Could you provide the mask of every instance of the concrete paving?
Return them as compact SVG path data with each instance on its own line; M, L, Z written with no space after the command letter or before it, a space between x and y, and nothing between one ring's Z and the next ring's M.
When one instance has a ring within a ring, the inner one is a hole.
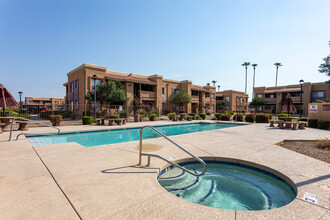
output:
M277 209L261 211L237 211L217 209L188 202L173 195L160 186L157 180L157 175L168 163L152 157L150 167L137 166L138 160L138 141L92 147L84 147L76 143L58 144L32 147L25 137L21 136L18 141L8 142L8 133L0 134L0 219L182 219L203 219L207 218L236 219L328 219L330 210L330 165L326 163L275 145L285 139L309 139L330 138L330 131L316 129L296 130L283 130L269 127L265 124L254 124L250 125L174 136L169 137L196 155L203 157L223 157L256 163L256 166L289 178L297 186L298 196L288 205ZM144 140L145 151L161 155L166 158L174 157L179 161L190 157L162 138ZM116 129L127 127L139 127L145 125L158 125L178 123L167 121L158 121L154 122L129 123L125 126L60 126L61 132L70 132L92 130ZM304 192L316 194L319 199L316 205L303 200ZM50 133L56 131L51 128L32 128L28 133ZM14 138L20 132L14 131ZM146 158L142 161L146 164Z

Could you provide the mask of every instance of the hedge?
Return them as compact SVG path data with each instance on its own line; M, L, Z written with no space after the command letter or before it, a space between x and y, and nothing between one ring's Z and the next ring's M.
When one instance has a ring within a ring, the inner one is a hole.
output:
M253 123L255 119L253 114L246 114L245 119L246 122L250 122Z
M312 128L317 128L318 126L318 119L308 119L308 126Z
M199 113L199 115L204 121L206 117L206 114L204 113Z
M220 117L221 120L224 121L229 121L231 116L230 114L222 114Z
M92 124L93 119L92 116L84 116L83 115L82 120L83 125L87 125Z
M62 115L51 115L50 114L49 119L53 126L59 126L62 120Z
M255 119L256 123L267 123L269 122L269 118L268 114L262 113L258 113L257 115L256 113Z
M220 118L222 114L220 113L215 113L216 120L220 120Z
M151 114L149 117L150 122L151 121L154 121L156 119L157 115L158 114Z
M329 130L330 121L322 120L318 120L318 128L327 130L328 128Z

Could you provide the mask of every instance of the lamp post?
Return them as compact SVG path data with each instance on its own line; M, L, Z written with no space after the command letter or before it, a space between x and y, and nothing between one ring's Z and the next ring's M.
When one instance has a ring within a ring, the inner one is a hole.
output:
M94 84L94 118L96 121L96 79L97 75L94 74L93 76Z
M20 91L18 93L20 97L20 111L22 111L22 103L21 98L23 93L24 92Z
M300 94L300 119L302 116L302 98L303 86L304 80L300 79L302 80L299 81L301 89Z

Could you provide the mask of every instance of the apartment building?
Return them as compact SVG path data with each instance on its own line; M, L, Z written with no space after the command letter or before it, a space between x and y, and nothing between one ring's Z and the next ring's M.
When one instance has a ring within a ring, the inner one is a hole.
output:
M55 98L37 97L25 97L25 100L22 106L25 109L29 112L32 113L38 113L42 110L45 110L46 108L51 111L52 110L59 110L64 108L65 104L65 99L63 98Z
M282 107L286 96L289 92L291 96L298 114L301 112L302 115L307 116L308 110L308 104L317 100L323 100L330 97L330 91L328 87L330 85L325 82L321 82L315 83L306 82L302 84L302 103L300 103L301 88L300 84L282 86L274 87L258 87L254 88L254 97L259 97L263 98L267 101L267 105L257 110L259 111L266 112L272 114L277 114L281 113Z
M226 90L222 91L216 92L216 101L220 101L224 103L224 105L221 109L217 109L217 112L233 111L238 112L247 112L248 110L248 94L245 93L240 91L230 90Z
M184 89L192 98L192 102L184 105L185 111L197 113L204 112L215 112L215 86L200 86L192 84L192 81L187 80L181 81L163 78L163 76L157 74L148 76L130 73L125 73L108 70L106 67L86 63L67 73L68 81L67 83L63 84L66 88L66 97L67 109L73 111L80 117L84 111L93 111L93 103L84 99L88 91L93 91L96 85L100 84L108 80L120 81L124 86L126 94L129 99L128 101L121 103L110 103L110 105L122 105L124 110L127 110L129 114L133 114L136 110L142 106L147 106L151 109L156 109L164 113L167 111L175 111L177 107L168 102L171 95L177 93L180 89ZM96 108L98 112L107 107L105 103L97 102Z

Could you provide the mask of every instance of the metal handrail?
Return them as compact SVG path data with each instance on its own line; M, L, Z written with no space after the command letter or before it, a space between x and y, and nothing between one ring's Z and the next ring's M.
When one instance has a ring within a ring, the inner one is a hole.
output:
M153 126L146 125L148 126L144 126L140 131L140 137L139 156L139 164L137 165L141 165L142 163L142 156L148 156L148 162L147 166L150 165L150 157L157 157L173 165L178 168L183 170L195 176L201 176L206 172L207 168L207 166L205 162L201 159L193 154L170 139L159 131L152 127ZM204 168L203 172L199 174L197 174L173 162L158 155L154 154L142 153L142 134L144 129L147 129L145 128L149 128L154 131L158 134L163 137L170 142L175 145L201 163L203 163L202 164Z
M16 119L20 119L23 120L28 121L39 124L50 127L54 128L58 130L57 134L61 133L60 132L60 129L54 126L50 125L40 122L29 119L28 119L21 117L15 117L12 122L11 127L9 138L9 141L11 141L12 137L12 135L14 123ZM17 135L16 139L17 141L19 136L24 134L33 135L38 135L38 132L37 134L33 133L21 133ZM45 135L54 135L52 134L42 134Z
M237 121L237 113L234 113L230 118L229 120L232 121L234 121L234 117L236 116L236 119L235 124Z

